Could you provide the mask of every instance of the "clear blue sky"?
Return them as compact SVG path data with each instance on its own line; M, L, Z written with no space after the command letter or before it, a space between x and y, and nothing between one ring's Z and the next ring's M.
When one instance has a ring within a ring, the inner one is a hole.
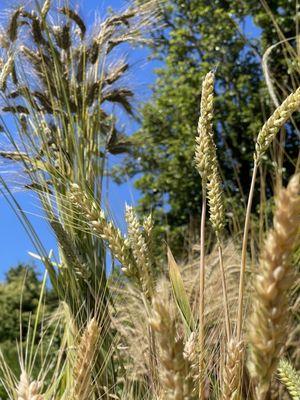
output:
M15 265L19 262L32 262L32 258L28 255L28 251L35 251L23 228L4 198L0 197L0 280L2 280L8 268ZM144 99L151 94L149 87L155 80L154 69L158 63L147 61L148 52L144 49L136 49L126 55L129 61L132 65L132 69L128 79L132 79L132 87L137 91L137 101ZM122 229L124 222L123 214L125 201L129 204L136 204L138 199L138 192L134 190L132 182L129 182L120 186L114 184L110 181L108 193L108 202L114 218ZM96 10L101 15L105 14L105 10L109 7L118 10L126 8L126 2L119 0L82 0L78 2L81 6L81 13L87 22L92 24ZM46 222L40 217L32 215L30 218L34 226L39 234L46 249L55 248L55 240ZM29 192L21 192L17 194L17 198L27 213L41 214L36 201ZM12 4L9 0L0 0L0 16ZM136 123L132 120L123 118L128 132L132 132L136 127ZM121 161L118 157L114 157L113 162Z

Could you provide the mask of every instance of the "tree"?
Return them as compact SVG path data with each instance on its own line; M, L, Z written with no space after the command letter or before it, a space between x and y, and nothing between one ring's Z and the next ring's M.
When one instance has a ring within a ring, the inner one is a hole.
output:
M20 264L16 267L10 268L7 273L5 282L0 283L0 347L6 359L15 372L19 370L18 354L16 346L16 341L25 345L28 329L34 322L41 293L42 283L35 269L31 266ZM57 303L56 296L52 290L46 289L43 301L45 305L44 311L48 313L54 310ZM0 386L0 398L4 398L4 392ZM21 336L20 338L20 327L21 325ZM20 320L23 323L20 325Z
M125 170L127 175L143 174L136 180L136 186L142 193L139 206L143 212L153 209L161 231L168 233L168 240L179 254L186 243L186 237L193 243L198 235L198 231L201 199L200 180L193 164L194 152L194 141L199 113L201 83L204 76L210 69L215 68L217 78L216 87L215 128L222 172L229 205L228 212L241 208L243 197L247 194L253 159L254 140L261 125L270 111L270 106L260 64L260 55L263 49L278 39L272 30L272 24L266 11L259 2L233 2L221 0L170 0L164 10L164 28L157 36L160 46L153 53L163 61L165 66L158 70L151 100L141 108L141 127L132 138L136 144L132 157L128 159L118 178ZM255 21L263 28L262 43L257 38L247 39L244 29L251 19L251 13L256 15ZM272 11L280 4L285 2L273 1Z

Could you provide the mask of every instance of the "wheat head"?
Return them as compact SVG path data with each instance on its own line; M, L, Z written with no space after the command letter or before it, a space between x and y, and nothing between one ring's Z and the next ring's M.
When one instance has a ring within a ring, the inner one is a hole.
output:
M95 358L97 342L99 338L99 327L94 317L87 325L84 331L80 340L79 345L76 352L76 360L74 368L74 381L73 396L74 400L82 400L86 399L91 392L92 388L92 376L91 376Z
M22 371L16 392L17 392L17 399L20 400L44 400L44 396L40 394L42 383L37 381L34 381L30 382L30 380L26 372Z
M286 329L286 322L288 314L288 292L293 282L293 272L290 258L295 245L299 240L300 200L300 175L295 175L290 181L287 187L280 190L276 200L276 208L274 218L274 226L267 236L261 256L259 268L255 282L255 296L253 310L249 320L249 340L250 344L249 369L255 388L258 399L264 399L268 391L272 375L277 367L279 356L287 334Z
M255 161L258 163L260 162L261 158L264 154L280 129L291 116L300 106L300 87L295 92L290 94L285 100L275 111L271 116L265 123L261 129L258 135L256 143Z
M293 400L299 400L300 398L300 376L289 362L285 360L280 360L278 368L278 372L280 379L280 381L284 384Z

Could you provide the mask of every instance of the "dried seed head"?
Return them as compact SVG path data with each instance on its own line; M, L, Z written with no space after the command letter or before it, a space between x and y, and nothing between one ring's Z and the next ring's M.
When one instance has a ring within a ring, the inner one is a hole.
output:
M295 92L290 94L286 99L275 111L272 115L266 122L263 126L258 135L256 143L256 151L254 157L257 163L259 163L262 157L275 137L278 132L283 126L291 116L300 106L300 87Z
M44 396L40 394L42 383L37 381L32 381L31 383L26 372L22 371L18 385L16 390L17 392L17 399L20 400L44 400Z
M211 171L211 161L213 157L214 148L213 139L212 141L213 133L212 123L213 115L213 109L214 87L214 76L213 72L209 72L206 76L203 82L202 87L202 93L200 111L200 116L198 126L198 135L196 139L196 143L195 156L196 168L204 181Z
M153 292L153 280L151 274L151 263L149 251L145 238L143 235L142 228L134 211L132 207L126 205L126 219L128 227L128 236L127 240L130 246L137 265L140 271L139 275L141 280L141 284L144 291L147 296L151 297Z
M41 16L44 21L47 16L48 12L50 11L51 5L51 0L45 0L45 1L41 10Z
M14 59L13 55L10 55L8 59L4 65L1 72L0 77L0 90L5 90L7 82L8 77L12 72L14 64Z
M274 217L274 227L269 233L265 242L260 261L260 266L255 283L256 290L252 314L249 320L249 340L251 347L248 367L255 386L258 399L264 399L268 391L272 375L277 367L279 355L286 335L288 310L288 299L289 289L293 283L293 271L290 258L295 246L299 243L300 197L300 175L295 175L286 188L281 189L276 199L276 209Z
M222 187L221 180L218 169L218 163L215 156L214 161L212 165L212 171L208 178L207 187L208 192L207 194L210 212L210 220L213 228L218 238L219 239L225 224L225 215L224 196Z
M244 346L242 342L238 342L234 339L231 339L227 347L227 351L223 373L222 400L232 400L237 399L240 391L239 387L241 380L242 367Z
M13 13L10 20L8 30L8 36L11 42L13 42L17 39L18 27L18 20L24 9L24 7L18 7Z
M86 27L83 21L79 15L73 10L67 7L64 7L60 9L61 14L62 13L74 21L78 26L80 28L82 40L84 38L86 31Z
M92 389L91 387L92 383L92 369L93 369L96 351L96 347L100 332L98 325L94 317L87 325L80 340L80 342L77 351L76 350L77 356L76 363L74 367L74 388L73 395L75 400L87 399Z

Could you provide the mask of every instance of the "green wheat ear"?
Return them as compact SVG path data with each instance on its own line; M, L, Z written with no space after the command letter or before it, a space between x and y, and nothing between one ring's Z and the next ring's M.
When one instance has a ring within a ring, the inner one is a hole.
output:
M293 400L300 400L300 376L289 362L285 360L281 360L279 364L278 371L279 376L280 380L284 385L288 391L290 395Z

